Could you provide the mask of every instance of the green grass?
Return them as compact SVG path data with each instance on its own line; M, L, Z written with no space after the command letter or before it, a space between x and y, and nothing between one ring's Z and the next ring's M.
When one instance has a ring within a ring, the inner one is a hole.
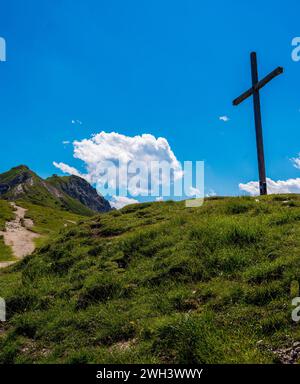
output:
M24 172L30 172L30 171L27 166L21 165L20 166L14 167L8 171L4 173L0 174L0 183L7 183L9 182L17 176L23 173Z
M60 198L56 198L49 193L48 189L44 186L40 180L38 180L35 185L27 188L26 193L22 199L27 202L37 206L45 207L45 209L50 208L57 210L65 210L79 215L92 216L96 213L87 207L82 204L78 201L64 194Z
M16 203L21 206L27 210L25 214L25 218L28 218L34 221L34 226L32 230L40 234L49 236L57 233L61 228L73 226L78 223L79 220L84 220L84 216L79 215L69 212L48 207L45 207L29 203L21 200Z
M6 221L9 221L13 219L14 217L13 209L11 205L7 201L3 200L0 200L0 231L2 231L5 229L5 225Z
M9 269L0 272L0 296L7 300L8 319L0 336L0 361L4 363L247 363L272 363L278 360L272 350L285 347L300 339L300 326L292 322L290 289L300 277L300 195L260 197L259 202L251 198L229 198L207 199L202 207L189 209L182 203L167 202L139 204L81 221L79 225L61 229L60 234L55 234L55 218L42 224L52 227L51 239L31 256ZM31 213L39 226L42 220L42 212Z
M5 245L4 241L2 236L0 236L0 262L14 261L15 259L12 252L11 248Z
M25 218L31 219L35 225L30 229L42 236L34 240L37 247L41 247L50 237L55 235L62 229L76 226L78 222L85 220L85 216L78 215L64 210L51 208L52 207L39 206L23 200L20 200L16 203L21 206L27 210L25 214Z
M28 210L27 211L24 217L33 220L34 226L30 229L42 236L35 240L36 246L40 246L46 242L49 237L54 235L61 229L67 227L71 227L75 225L80 221L84 219L84 216L79 215L66 211L43 206L36 205L29 202L20 200L16 204ZM4 230L6 222L12 220L15 216L13 212L13 208L11 207L10 203L4 200L0 200L0 230ZM10 261L15 260L12 253L11 248L5 245L2 237L0 235L0 261Z
M8 221L12 220L14 217L13 209L9 203L5 201L1 200L0 201L0 231L3 231L5 228L5 223ZM4 243L3 237L0 234L0 262L6 261L10 261L14 260L10 247L6 246Z

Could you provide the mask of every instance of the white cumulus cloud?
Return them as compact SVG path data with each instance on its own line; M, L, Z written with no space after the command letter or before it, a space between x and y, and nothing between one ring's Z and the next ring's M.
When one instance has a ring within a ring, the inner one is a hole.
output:
M296 193L300 193L300 178L281 180L275 181L269 178L267 178L267 183L268 193L273 194ZM245 184L241 183L239 185L240 190L244 191L248 193L253 196L259 195L259 183L256 181L251 181Z
M196 196L200 196L201 195L201 191L197 188L190 186L189 189L188 196L192 197Z
M212 189L210 189L206 195L206 197L213 197L217 196L217 193Z
M134 199L123 196L116 196L114 195L110 201L110 204L113 208L120 209L127 205L139 203L140 202Z
M85 178L86 175L83 175L75 168L61 162L59 163L53 162L53 165L57 168L66 173L77 176L84 178Z
M149 166L155 162L162 162L168 165L174 172L174 179L180 179L182 176L182 169L180 164L166 139L162 137L157 138L150 134L144 134L131 137L114 132L108 133L103 131L87 139L73 142L74 148L74 157L83 161L86 173L82 174L76 169L67 164L54 162L53 164L64 172L71 174L79 175L84 178L92 184L97 184L99 192L103 192L101 188L107 183L109 188L115 188L116 181L115 172L116 168L122 171L131 162L134 164L143 163ZM119 181L119 187L129 191L132 196L136 195L133 184L128 189L127 178L123 180L121 171ZM148 187L148 174L143 175L139 175L146 190ZM109 177L103 175L103 168L108 169L111 164L111 173L108 171ZM154 183L159 184L164 183L164 180L156 179ZM158 187L152 183L151 188Z

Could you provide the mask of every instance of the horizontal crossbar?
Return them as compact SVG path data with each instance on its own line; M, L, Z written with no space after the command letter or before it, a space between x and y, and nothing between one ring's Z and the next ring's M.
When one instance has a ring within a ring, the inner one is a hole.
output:
M283 73L284 70L283 67L277 67L277 68L260 81L254 86L249 89L233 101L233 105L236 106L238 105L253 94L256 90L257 91L263 87L274 78L279 75Z

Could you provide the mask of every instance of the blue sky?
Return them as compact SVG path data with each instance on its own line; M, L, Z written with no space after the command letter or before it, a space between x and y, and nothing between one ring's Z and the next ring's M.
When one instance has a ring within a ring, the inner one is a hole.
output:
M269 1L246 0L190 1L165 0L139 1L60 0L44 1L2 0L0 8L0 36L5 38L7 45L7 62L0 62L0 132L1 136L0 173L18 164L26 164L43 177L60 172L52 165L53 161L63 162L82 170L83 162L73 158L73 145L63 145L63 141L81 140L101 131L117 132L128 137L146 133L166 138L178 160L205 160L206 191L213 190L220 195L234 195L240 192L237 184L257 180L257 167L252 103L250 99L238 107L232 107L231 101L249 87L251 82L249 56L252 50L257 51L260 78L281 64L286 72L264 88L261 95L267 174L273 181L300 177L300 170L295 168L290 160L300 152L300 62L291 61L292 39L300 34L300 1L288 0L284 2L273 0L271 8ZM222 122L218 117L227 115L231 120Z

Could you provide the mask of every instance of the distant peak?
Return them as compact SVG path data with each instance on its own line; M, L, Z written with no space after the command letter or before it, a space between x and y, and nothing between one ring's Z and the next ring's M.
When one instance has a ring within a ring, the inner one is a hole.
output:
M18 170L30 170L28 166L24 165L18 165L20 166L13 167L13 169Z
M85 180L77 176L60 176L54 175L44 180L31 170L25 165L19 165L0 175L0 196L13 200L20 198L38 205L43 205L60 209L64 209L74 213L90 216L97 212L106 212L111 210L109 202L99 195L95 189Z

